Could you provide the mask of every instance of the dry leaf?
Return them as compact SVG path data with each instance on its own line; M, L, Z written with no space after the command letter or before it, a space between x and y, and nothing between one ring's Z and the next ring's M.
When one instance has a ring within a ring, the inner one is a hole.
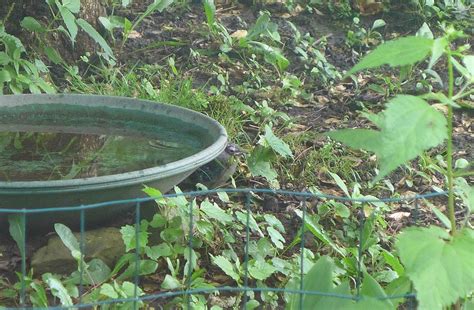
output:
M238 30L234 32L230 35L232 38L241 39L246 37L248 32L246 31L248 30Z
M134 30L132 30L128 35L129 38L132 39L140 38L143 36L140 33Z
M395 221L399 221L410 216L412 214L409 212L396 212L387 216L390 217L388 218L395 220Z

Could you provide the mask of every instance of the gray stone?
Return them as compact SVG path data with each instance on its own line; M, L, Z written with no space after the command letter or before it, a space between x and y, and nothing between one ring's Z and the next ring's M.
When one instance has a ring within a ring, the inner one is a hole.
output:
M119 228L108 227L84 232L84 249L86 262L94 258L99 258L112 269L119 258L126 252ZM49 272L57 274L69 274L77 269L77 263L71 255L70 251L64 245L59 236L55 235L49 239L47 244L36 251L33 255L31 265L36 276ZM78 241L80 241L80 233L74 233Z

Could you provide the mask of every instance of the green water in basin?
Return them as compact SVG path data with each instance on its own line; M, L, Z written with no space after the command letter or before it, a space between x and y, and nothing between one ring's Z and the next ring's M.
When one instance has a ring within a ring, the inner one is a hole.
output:
M210 144L204 137L203 129L188 123L184 124L177 120L172 122L134 110L126 114L114 115L113 109L102 107L79 108L71 105L60 106L43 104L4 109L0 116L0 181L42 181L87 178L117 174L161 166L187 157L200 151Z

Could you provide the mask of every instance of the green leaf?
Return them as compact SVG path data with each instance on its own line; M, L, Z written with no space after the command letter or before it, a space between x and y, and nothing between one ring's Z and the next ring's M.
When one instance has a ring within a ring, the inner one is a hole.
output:
M167 274L164 279L161 285L162 288L165 289L171 290L179 288L182 286L178 279L172 276Z
M227 275L237 282L239 282L240 278L239 274L235 271L234 266L228 259L223 256L213 256L210 254L212 258L213 263L223 270L226 275Z
M338 186L344 193L347 197L351 197L351 196L345 183L337 174L330 172L328 172L334 180Z
M365 297L371 297L375 299L383 299L379 302L384 304L380 309L396 309L392 303L389 299L384 299L382 298L387 297L386 293L376 280L365 271L362 284L360 290L361 294Z
M234 220L232 216L228 214L216 204L215 203L211 203L207 198L206 200L202 202L200 208L206 215L212 219L215 219L220 222L224 224L230 223Z
M455 179L455 187L456 193L463 201L463 202L467 207L472 214L474 211L474 186L467 184L469 183L465 180L467 179L461 178L460 177Z
M267 227L267 231L270 237L272 242L274 243L277 248L282 249L283 249L285 240L281 233L274 228L270 226L271 227Z
M474 55L467 55L463 57L463 62L466 68L472 77L474 77Z
M25 227L23 227L22 222L22 216L17 214L13 215L8 216L9 228L9 232L11 236L16 243L20 252L21 256L24 257L25 253L26 240L25 233Z
M275 152L284 157L292 157L293 155L291 150L287 143L286 143L282 140L276 136L274 134L271 126L269 125L265 125L265 132L264 136L262 136L259 142L261 145L272 148Z
M102 36L85 20L83 19L79 19L78 18L77 23L94 41L99 44L106 54L110 59L115 59L115 57L112 50L108 44Z
M422 38L421 37L409 36L386 42L378 46L377 48L367 55L346 74L350 75L362 70L372 68L379 67L385 64L392 66L390 67L402 66L416 63L427 57L431 50L434 42L432 39Z
M208 26L212 29L216 28L215 27L215 14L216 8L214 2L214 0L204 0L203 3Z
M147 248L146 249L145 251L148 257L154 260L158 260L161 257L166 257L171 255L172 254L172 250L170 246L166 243L161 243L161 244Z
M56 232L59 236L64 245L69 249L73 258L77 260L78 261L80 261L82 257L79 243L74 235L70 229L66 226L62 224L58 223L57 222L54 226Z
M305 218L305 226L313 235L324 243L330 246L331 248L342 256L345 256L345 250L336 245L326 233L322 227L317 223L308 215L306 215ZM295 214L296 213L298 217L303 218L303 212L300 210L295 210Z
M112 285L108 283L104 283L100 288L100 294L106 296L110 298L115 299L119 297L117 293Z
M1 53L0 51L0 65L3 66L9 64L11 60L7 53L6 53L2 51Z
M47 31L46 30L35 18L28 16L22 20L20 24L22 28L23 28L30 31L35 32L43 33Z
M407 228L397 237L396 246L400 254L401 262L405 265L406 274L413 283L419 303L419 309L441 309L455 303L458 299L466 296L474 290L474 235L473 230L466 228L458 232L455 236L450 236L444 229L432 226L427 228Z
M255 279L262 281L266 279L272 275L276 270L276 268L262 259L258 259L253 262L249 267L249 275Z
M76 14L80 12L80 7L81 5L80 0L62 0L63 4L63 6L70 10L72 13Z
M64 61L61 56L54 48L50 47L46 47L45 46L44 51L49 60L53 62L55 64L59 64L64 63Z
M146 275L154 273L157 269L158 267L158 263L154 261L145 259L144 260L140 260L138 264L138 271L139 275ZM124 272L117 277L118 278L116 279L121 281L132 277L136 274L136 263L134 259L133 261L131 261L129 265Z
M127 252L131 250L135 250L136 248L137 233L135 227L130 225L124 225L120 230L126 249ZM139 247L141 248L145 247L148 243L148 232L140 230L138 234Z
M451 228L451 223L448 217L441 211L435 206L430 205L430 207L433 212L440 221L446 228L450 230Z
M250 171L253 176L260 176L264 177L268 180L271 181L276 179L278 175L271 165L271 161L274 159L274 155L271 149L259 146L253 149L250 155L247 160L247 162Z
M133 0L121 0L122 7L127 7L132 1Z
M84 284L95 285L96 285L105 281L108 279L111 272L110 268L100 259L95 258L97 259L92 259L88 264L87 272L84 276L84 280L86 280Z
M443 37L442 38L438 38L434 40L431 52L431 56L428 67L429 68L431 69L438 61L443 54L444 54L445 50L449 43L447 39Z
M72 14L70 10L63 6L58 5L60 13L62 17L68 31L71 41L74 46L76 35L77 37L78 29L76 22L76 17Z
M447 121L443 114L432 107L422 99L414 96L404 95L399 95L391 100L387 105L387 109L382 114L380 131L361 129L350 130L350 129L335 131L328 134L331 138L354 148L362 148L375 153L380 164L380 172L374 181L378 181L400 165L420 155L424 151L440 144L447 138Z
M51 291L51 294L56 297L60 300L62 306L72 306L73 302L70 295L69 295L68 291L63 285L61 281L50 273L47 273L42 276L43 281L47 284Z

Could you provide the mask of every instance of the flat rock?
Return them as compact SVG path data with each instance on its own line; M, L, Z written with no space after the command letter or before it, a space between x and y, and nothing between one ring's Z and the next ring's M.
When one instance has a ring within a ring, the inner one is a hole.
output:
M99 258L112 269L118 259L126 252L119 228L108 227L84 232L84 245L85 257L86 263L93 258ZM69 274L77 269L77 263L71 254L69 250L57 235L50 238L47 244L36 251L33 255L31 265L36 276L49 272L57 274ZM80 240L80 233L74 233L78 241Z

